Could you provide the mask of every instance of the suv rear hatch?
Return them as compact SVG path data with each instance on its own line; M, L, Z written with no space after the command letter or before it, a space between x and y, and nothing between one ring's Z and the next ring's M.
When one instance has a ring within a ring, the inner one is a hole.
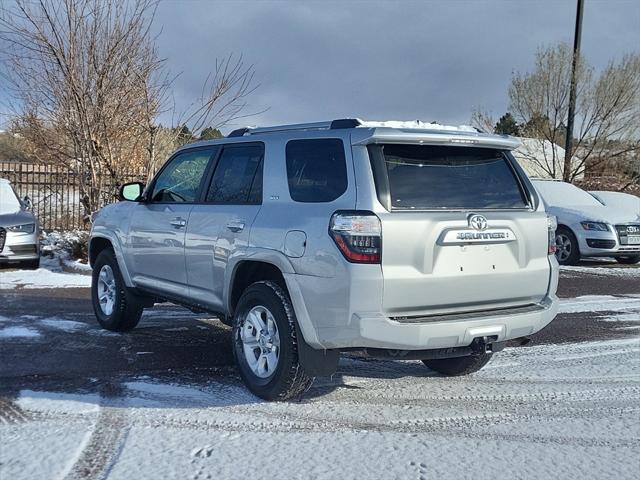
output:
M546 213L535 211L528 182L518 170L514 159L508 151L493 148L389 143L368 145L379 200L387 209L377 213L382 223L382 267L384 280L383 309L389 317L405 317L501 309L539 303L547 294L550 276L550 264L548 258L548 224Z

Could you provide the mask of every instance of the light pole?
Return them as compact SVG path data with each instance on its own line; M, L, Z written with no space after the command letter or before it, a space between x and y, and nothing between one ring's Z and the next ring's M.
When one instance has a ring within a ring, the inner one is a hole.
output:
M565 155L563 177L563 181L569 181L571 174L571 161L573 154L573 131L575 111L576 95L576 74L577 64L579 60L584 0L577 0L577 7L572 64L570 90L568 114L565 145Z

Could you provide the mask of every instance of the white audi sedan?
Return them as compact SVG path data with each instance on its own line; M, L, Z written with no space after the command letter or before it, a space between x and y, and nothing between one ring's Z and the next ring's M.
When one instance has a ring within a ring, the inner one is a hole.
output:
M558 220L558 227L556 231L557 259L561 265L574 265L583 257L614 257L619 263L632 264L640 263L640 212L632 208L622 208L617 204L611 205L591 194L571 184L552 180L533 180L533 184L546 204L548 212L556 216Z
M26 201L20 200L8 180L0 178L0 265L6 264L17 265L27 268L35 269L39 267L40 258L39 235L39 228L37 220Z

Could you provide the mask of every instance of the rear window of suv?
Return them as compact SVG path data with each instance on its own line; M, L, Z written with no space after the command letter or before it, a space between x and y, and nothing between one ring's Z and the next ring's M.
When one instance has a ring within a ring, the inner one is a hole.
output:
M343 142L338 139L311 139L307 140L293 140L288 142L286 146L286 162L289 190L293 201L314 203L321 202L331 202L345 193L348 185L345 155Z
M505 209L526 208L528 204L520 183L504 152L489 148L385 144L369 146L378 190L383 177L390 197L391 209Z

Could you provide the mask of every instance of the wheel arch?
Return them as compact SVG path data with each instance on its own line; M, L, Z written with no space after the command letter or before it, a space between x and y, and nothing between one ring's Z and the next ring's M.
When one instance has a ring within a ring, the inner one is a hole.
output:
M92 235L89 241L88 250L89 264L93 267L95 261L100 253L106 249L111 248L114 252L116 259L124 281L127 287L133 287L133 283L123 257L121 246L118 240L111 236L102 233L98 235Z

